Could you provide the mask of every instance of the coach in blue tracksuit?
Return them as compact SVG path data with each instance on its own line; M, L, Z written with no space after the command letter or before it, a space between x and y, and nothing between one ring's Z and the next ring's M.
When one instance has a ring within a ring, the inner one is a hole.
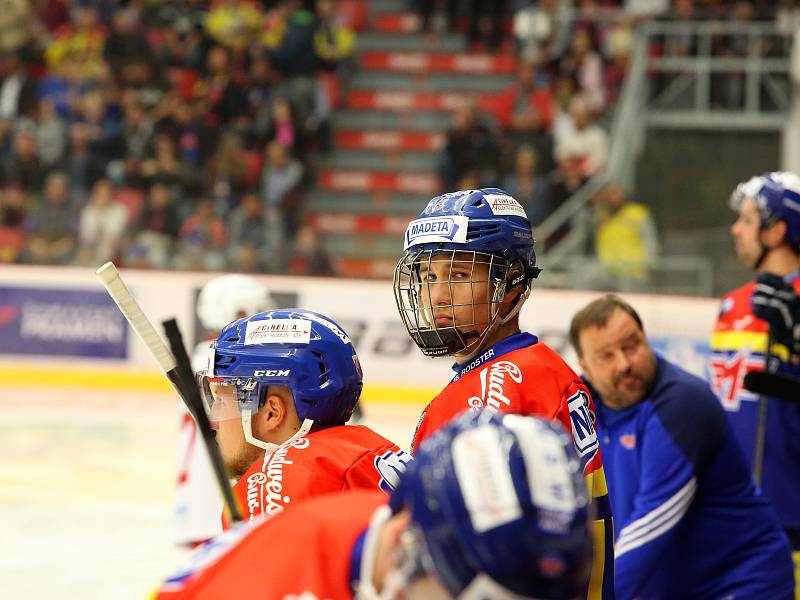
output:
M615 523L616 596L618 600L683 599L708 600L770 599L789 600L793 593L793 570L788 542L771 507L752 483L750 472L723 412L708 384L653 353L646 339L639 316L632 307L617 297L609 294L589 304L574 316L569 335L595 400L597 428Z

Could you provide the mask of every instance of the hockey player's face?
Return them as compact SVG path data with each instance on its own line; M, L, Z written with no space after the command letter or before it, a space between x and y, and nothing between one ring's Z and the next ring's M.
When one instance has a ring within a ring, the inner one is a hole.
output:
M219 386L214 392L215 396L215 402L232 405L237 414L237 418L230 418L218 421L216 439L226 466L231 476L235 478L241 477L247 470L252 463L256 461L264 451L246 442L243 431L241 419L238 415L238 408L236 408L235 386Z
M748 198L742 203L738 217L730 229L734 240L735 252L740 263L749 268L754 268L762 252L762 245L760 240L761 230L760 217L754 202Z
M434 255L429 260L422 261L419 268L421 287L420 299L425 321L431 326L436 328L455 327L463 333L476 332L480 334L487 328L490 318L490 302L493 292L493 287L489 281L489 265L473 254L459 252L453 253L446 252Z
M604 327L588 326L580 332L579 339L582 355L579 360L584 373L601 395L603 404L615 409L628 407L642 400L652 384L655 374L656 360L642 330L630 314L618 308L611 316Z

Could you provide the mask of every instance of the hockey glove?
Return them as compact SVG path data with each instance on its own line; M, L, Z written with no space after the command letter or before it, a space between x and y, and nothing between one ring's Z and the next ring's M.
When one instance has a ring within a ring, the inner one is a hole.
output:
M787 347L793 355L800 355L800 297L791 285L778 276L770 273L764 273L756 276L756 285L751 298L751 302L754 315L768 323L774 341Z

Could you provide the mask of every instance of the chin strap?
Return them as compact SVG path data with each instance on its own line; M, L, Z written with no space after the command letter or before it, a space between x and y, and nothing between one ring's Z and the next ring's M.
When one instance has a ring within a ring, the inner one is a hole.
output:
M532 286L527 284L526 289L521 292L513 307L505 317L501 317L497 314L488 327L483 333L475 348L467 359L469 359L478 354L483 350L484 343L498 327L507 323L513 319L519 312L532 291ZM507 282L504 282L496 287L493 303L497 303L499 312L499 305L510 290L517 286L525 280L525 275L523 274Z
M252 431L252 409L243 409L241 419L245 440L252 445L265 450L265 458L267 458L282 445L289 444L295 440L308 434L313 425L313 419L304 419L300 429L292 436L280 444L265 442L254 437Z

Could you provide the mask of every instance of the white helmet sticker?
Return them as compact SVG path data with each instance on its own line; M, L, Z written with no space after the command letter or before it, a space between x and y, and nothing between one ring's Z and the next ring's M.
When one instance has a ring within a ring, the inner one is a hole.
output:
M501 194L484 194L484 198L488 203L492 211L496 215L503 215L518 216L528 219L524 209L518 201L509 195Z
M466 237L469 220L468 216L458 215L452 216L426 217L411 221L406 230L404 240L404 250L413 245L428 243L466 243Z
M523 512L515 491L504 446L497 429L487 425L481 425L472 429L459 433L452 443L451 449L454 467L463 498L469 514L473 528L479 533L490 530L520 518Z
M253 321L247 323L244 345L275 343L285 343L306 344L310 343L311 321L304 319L269 319L265 320Z
M343 344L349 344L352 342L347 335L333 322L318 315L306 312L307 318L328 328L332 333L338 337Z

